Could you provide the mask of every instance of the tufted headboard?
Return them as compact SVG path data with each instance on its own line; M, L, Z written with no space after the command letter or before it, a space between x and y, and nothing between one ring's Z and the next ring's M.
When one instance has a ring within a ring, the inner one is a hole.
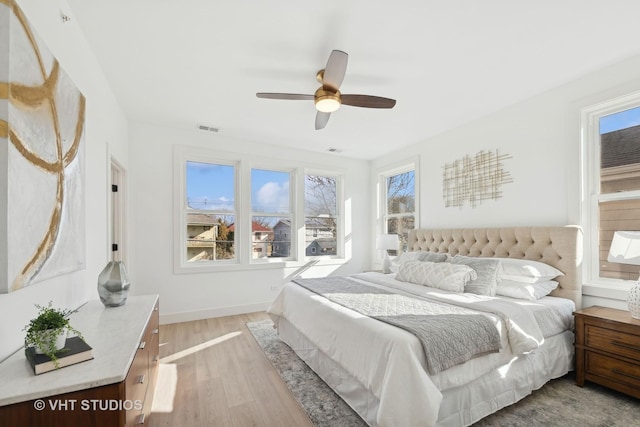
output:
M556 279L560 285L550 295L574 300L577 309L581 308L582 292L581 270L582 256L582 229L577 226L560 226L556 227L527 227L493 228L443 229L417 229L410 232L408 242L408 251L420 250L441 253L457 254L469 256L529 259L546 263L562 271L564 275Z

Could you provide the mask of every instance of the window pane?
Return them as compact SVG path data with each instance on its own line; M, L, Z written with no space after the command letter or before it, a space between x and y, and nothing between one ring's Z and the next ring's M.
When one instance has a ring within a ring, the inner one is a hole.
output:
M290 200L290 192L289 188L290 178L290 173L256 169L252 169L251 174L252 208L252 212L279 213L286 213L290 212L289 206Z
M187 253L186 257L188 262L209 261L235 259L234 230L234 216L230 215L218 215L198 213L187 213Z
M305 175L305 216L312 216L316 217L325 216L335 216L337 212L336 185L336 178L332 177L311 175Z
M608 262L607 259L613 237L614 231L640 231L640 200L621 200L619 201L600 202L600 209L599 252L600 277L630 280L637 280L640 273L640 266Z
M398 234L400 242L400 248L402 252L406 251L408 246L408 235L410 231L414 229L414 216L405 216L403 217L396 217L387 219L387 233L392 234ZM389 255L394 256L398 254L398 251L389 250Z
M235 210L234 203L235 173L234 166L203 163L187 161L186 174L186 188L187 204L188 208L200 210L231 211Z
M636 190L640 189L640 107L607 116L600 118L600 135L601 165L600 178L602 194Z
M252 259L289 257L291 253L291 243L293 230L292 230L290 218L280 217L252 216Z
M305 255L310 256L337 255L337 224L335 216L337 215L337 193L336 178L332 177L315 175L305 175Z
M387 214L394 214L411 212L415 212L415 199L414 176L414 170L397 175L391 176L386 178L387 190Z

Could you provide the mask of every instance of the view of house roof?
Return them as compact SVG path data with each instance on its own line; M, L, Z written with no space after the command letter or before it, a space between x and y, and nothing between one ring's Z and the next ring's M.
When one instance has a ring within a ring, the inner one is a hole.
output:
M273 230L255 221L252 221L252 232L272 232ZM235 223L232 223L228 228L229 231L234 232L235 230Z
M601 135L601 167L605 168L640 163L640 125L631 127L607 133Z
M336 241L335 239L327 238L321 238L313 240L315 241L313 242L318 245L320 248L325 249L331 249L336 247Z
M214 225L218 224L218 222L214 215L205 214L197 213L187 213L187 224L192 225Z

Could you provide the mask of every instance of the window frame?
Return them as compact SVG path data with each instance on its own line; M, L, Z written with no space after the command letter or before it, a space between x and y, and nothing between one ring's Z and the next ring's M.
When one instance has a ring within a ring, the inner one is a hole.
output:
M250 230L247 234L248 242L249 247L253 247L252 236L252 220L254 216L259 216L279 218L286 217L290 220L291 224L292 235L290 243L290 254L288 257L268 258L260 258L254 259L250 253L248 263L253 264L280 263L290 261L296 261L296 257L298 242L293 238L294 232L297 228L297 224L295 210L297 206L296 202L297 170L294 168L285 168L272 165L274 164L252 163L247 166L248 172L248 179L246 180L248 184L249 212L248 218L245 222L245 230ZM253 202L252 197L253 193L252 182L252 170L259 170L285 173L289 174L289 213L279 212L257 212L253 211Z
M640 106L640 92L634 92L623 96L611 99L581 109L580 126L580 140L582 156L581 167L581 224L584 235L584 251L582 272L586 290L589 295L618 299L626 299L626 293L636 281L600 277L599 261L599 232L600 228L599 217L599 203L604 202L622 200L640 200L640 190L626 191L600 194L600 167L601 163L600 130L600 118Z
M419 176L419 160L411 160L402 162L380 169L377 174L378 198L379 222L377 229L378 233L387 234L387 220L390 218L402 218L410 215L402 214L388 214L387 188L387 178L409 172L414 171L414 209L413 213L414 221L414 229L419 229L419 185L420 181ZM382 251L376 249L376 253L375 260L382 261ZM405 251L401 246L398 251L398 255ZM375 243L375 235L373 240Z
M312 259L315 265L341 265L347 263L351 255L346 246L344 233L347 228L344 187L346 171L341 168L329 169L298 161L274 159L266 156L257 156L182 145L175 145L174 150L173 193L174 203L173 272L178 274L287 268L298 268L306 265ZM235 165L235 223L241 225L236 227L234 238L236 253L235 260L220 260L209 262L190 263L186 261L186 161L231 165ZM290 207L294 224L291 257L285 258L252 261L251 222L253 216L251 194L251 169L291 172L290 191ZM304 244L305 230L299 225L304 223L304 178L306 174L315 174L335 177L337 184L337 212L338 218L337 255L306 257Z
M304 240L306 236L306 214L305 210L306 196L305 180L307 175L314 176L318 176L331 177L335 179L336 187L336 212L334 217L336 220L336 255L306 255L306 248L302 244L300 250L301 259L310 260L320 260L324 259L331 260L341 260L346 258L345 251L345 217L344 174L320 169L305 168L301 178L301 193L302 201L300 206L301 224L303 224L301 238Z

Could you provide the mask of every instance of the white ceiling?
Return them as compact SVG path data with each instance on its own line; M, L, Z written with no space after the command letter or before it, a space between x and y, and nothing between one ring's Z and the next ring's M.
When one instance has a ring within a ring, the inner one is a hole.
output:
M80 25L123 109L132 120L186 129L202 124L220 128L219 135L321 152L335 147L345 156L370 160L480 117L608 65L640 53L640 1L634 0L481 0L325 1L275 0L271 1L231 0L68 0L72 17ZM287 101L256 98L255 92L313 93L318 86L314 74L323 68L332 49L341 49L349 54L347 73L341 87L342 93L367 94L395 98L398 104L390 111L344 106L333 114L325 130L314 130L315 109L312 101Z

